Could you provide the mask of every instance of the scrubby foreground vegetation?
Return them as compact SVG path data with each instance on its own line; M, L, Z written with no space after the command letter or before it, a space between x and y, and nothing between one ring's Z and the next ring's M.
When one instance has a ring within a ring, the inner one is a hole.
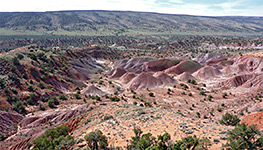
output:
M196 135L192 136L188 136L174 142L171 139L171 135L166 132L162 135L155 137L150 133L143 134L142 130L139 128L133 128L134 136L130 138L130 142L125 148L119 147L109 146L107 136L103 135L103 132L98 129L94 131L87 134L84 138L87 144L85 149L97 150L100 149L116 149L139 150L182 150L186 149L197 150L204 150L208 149L211 145L211 141L206 137L198 138ZM228 134L227 143L222 147L228 149L262 149L263 145L263 137L254 125L248 127L243 123L238 125L231 131L227 131L227 136ZM83 139L77 140L79 141L74 140L74 137L67 135L69 128L65 126L63 127L59 127L55 129L51 129L44 134L34 140L33 143L34 149L38 150L53 149L72 149L74 144L84 141Z

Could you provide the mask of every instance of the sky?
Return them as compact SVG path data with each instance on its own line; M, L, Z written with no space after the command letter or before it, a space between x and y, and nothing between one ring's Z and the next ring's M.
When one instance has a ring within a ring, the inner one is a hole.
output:
M2 0L0 7L0 12L17 12L34 11L38 12L49 11L72 10L113 10L132 11L153 12L173 14L186 14L191 15L214 16L263 16L263 0Z

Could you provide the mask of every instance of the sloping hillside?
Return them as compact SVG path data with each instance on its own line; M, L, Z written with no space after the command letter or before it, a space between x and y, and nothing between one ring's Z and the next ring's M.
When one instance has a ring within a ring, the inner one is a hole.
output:
M141 35L139 34L150 35L156 34L161 35L173 35L177 34L182 35L244 35L262 35L263 27L263 17L209 17L199 16L181 15L163 14L144 12L116 11L93 11L68 11L46 12L0 12L0 34L3 35Z

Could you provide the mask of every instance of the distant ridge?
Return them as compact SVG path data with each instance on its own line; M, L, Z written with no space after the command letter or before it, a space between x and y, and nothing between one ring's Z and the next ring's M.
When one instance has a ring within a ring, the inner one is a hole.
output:
M81 35L90 36L97 35L95 36L135 35L226 35L230 36L249 35L263 35L263 17L235 16L222 16L218 17L208 16L199 16L185 15L165 14L150 12L119 11L93 10L72 10L70 11L58 11L36 12L0 12L0 35Z

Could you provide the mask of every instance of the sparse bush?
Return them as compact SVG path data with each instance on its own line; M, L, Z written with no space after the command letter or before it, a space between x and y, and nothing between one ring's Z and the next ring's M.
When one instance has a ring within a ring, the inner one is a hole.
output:
M18 58L17 57L13 57L15 58L12 58L12 61L15 66L20 66L20 63Z
M18 55L17 53L17 57L20 61L21 60L24 58L24 54L23 56L20 52Z
M8 76L9 81L10 80L15 84L20 84L20 80L17 75L13 73L9 73Z
M26 112L25 108L24 108L23 104L20 100L18 101L13 103L12 106L15 111L21 114L25 114Z
M189 88L185 83L183 86L184 91L185 90Z
M154 97L154 93L150 92L148 95L151 97Z
M151 102L145 102L144 105L146 107L151 107L153 106L149 103Z
M114 102L117 102L121 100L119 98L115 96L116 97L110 97L110 100Z
M30 84L34 84L33 80L30 80L29 82Z
M60 126L62 127L58 127L55 129L51 129L46 132L42 135L36 138L33 142L35 148L32 149L35 150L39 150L56 149L61 149L65 150L72 149L74 144L75 144L74 137L68 135L69 129L69 127L65 126Z
M14 72L15 73L17 69L17 67L13 65L10 67L11 72Z
M54 99L49 99L48 101L48 105L50 108L54 108L55 107L54 103Z
M222 119L220 120L220 124L221 124L229 126L233 126L237 125L240 121L240 120L236 115L232 115L228 113L224 114L226 115L223 115Z
M252 125L248 127L247 126L245 123L241 123L243 124L238 124L232 131L228 131L227 134L228 135L227 142L223 147L224 147L227 149L246 149L251 150L262 149L263 145L263 137L261 133L258 130L255 125Z
M199 95L204 95L205 97L205 92L204 91L200 91Z
M103 134L100 130L96 130L92 132L91 132L86 135L85 136L84 138L87 142L88 146L91 150L106 149L108 145L107 137L104 135Z
M74 97L77 99L81 99L81 98L80 94L76 93L75 92Z
M196 85L197 84L195 80L193 79L188 79L188 81L186 82Z
M200 113L198 112L196 112L198 118L200 118Z
M39 107L40 110L44 111L45 109L44 105L42 104L40 104Z
M10 88L10 89L14 94L18 94L17 90L15 89L17 88L12 88L14 87Z
M103 120L105 121L111 119L113 119L113 116L111 115L109 116L105 116Z
M41 75L40 78L43 82L44 81L46 80L46 76L45 75Z
M222 97L225 98L226 98L227 94L228 93L223 93Z
M32 92L33 91L34 91L33 85L32 87L31 85L27 87L27 90Z
M101 98L100 97L96 95L96 98L95 98L97 101L101 101Z
M0 79L0 87L1 89L5 88L5 83L4 79Z
M41 82L39 82L39 86L41 89L45 89L45 85Z
M222 112L222 108L218 107L217 110L218 112Z
M5 137L4 135L0 133L0 141L2 141L6 138Z
M67 100L67 97L63 94L62 93L59 97L60 100Z
M211 101L213 97L210 95L209 94L207 100Z

